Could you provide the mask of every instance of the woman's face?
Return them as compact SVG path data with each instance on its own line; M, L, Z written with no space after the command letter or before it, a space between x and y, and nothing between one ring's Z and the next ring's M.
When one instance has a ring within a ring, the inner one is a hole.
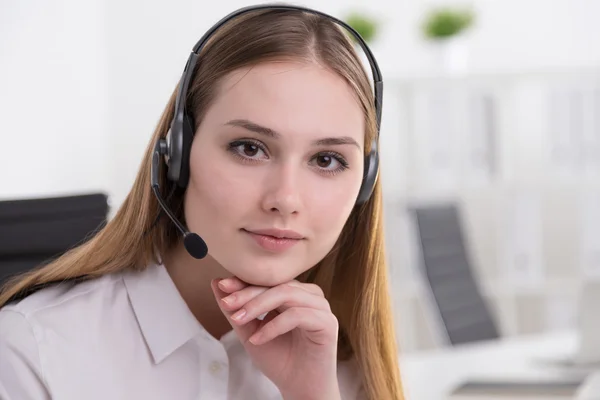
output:
M206 114L194 138L190 158L190 178L185 200L186 221L190 230L199 234L207 243L210 256L232 274L251 284L273 286L292 279L315 265L331 250L353 208L360 188L363 172L364 115L357 99L350 86L336 74L316 64L290 63L267 63L231 73L222 83L219 93Z

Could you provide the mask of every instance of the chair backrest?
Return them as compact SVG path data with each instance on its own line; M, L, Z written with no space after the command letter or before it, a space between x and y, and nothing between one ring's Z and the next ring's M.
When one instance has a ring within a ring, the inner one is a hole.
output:
M422 256L420 267L431 289L432 296L435 301L439 315L446 331L449 342L453 345L483 340L495 339L499 337L499 331L486 301L480 291L476 278L473 273L470 257L468 256L458 208L454 203L412 207L411 211L416 219Z
M29 270L54 259L70 249L88 240L100 228L106 223L109 208L107 196L101 192L91 194L46 198L0 201L0 283L9 277Z

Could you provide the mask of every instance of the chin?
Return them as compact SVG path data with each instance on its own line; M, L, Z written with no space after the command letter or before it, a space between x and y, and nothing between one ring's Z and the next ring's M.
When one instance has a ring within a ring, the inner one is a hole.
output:
M231 273L246 283L259 286L272 287L292 280L306 269L282 260L266 260L249 256L235 264L233 268L224 267Z

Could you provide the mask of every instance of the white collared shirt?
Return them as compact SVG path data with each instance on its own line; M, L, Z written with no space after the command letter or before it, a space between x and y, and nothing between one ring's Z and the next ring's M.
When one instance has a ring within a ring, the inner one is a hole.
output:
M163 266L150 266L142 272L127 271L76 284L63 284L46 288L0 310L0 399L5 400L136 400L276 400L282 398L276 386L255 367L232 329L218 341L205 330L190 311ZM338 379L343 400L363 398L359 377L353 360L338 365Z

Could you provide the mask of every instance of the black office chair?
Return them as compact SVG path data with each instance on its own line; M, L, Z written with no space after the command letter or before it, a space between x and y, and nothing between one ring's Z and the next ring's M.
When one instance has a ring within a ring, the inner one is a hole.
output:
M415 218L419 236L422 255L421 269L428 282L437 307L437 311L446 331L450 344L455 345L477 341L497 339L500 334L489 307L481 293L466 249L464 235L462 231L459 212L456 204L439 204L435 205L412 207L411 211Z
M46 198L0 201L0 284L10 277L29 270L56 258L68 250L88 240L99 229L106 223L109 208L107 195L101 193Z

